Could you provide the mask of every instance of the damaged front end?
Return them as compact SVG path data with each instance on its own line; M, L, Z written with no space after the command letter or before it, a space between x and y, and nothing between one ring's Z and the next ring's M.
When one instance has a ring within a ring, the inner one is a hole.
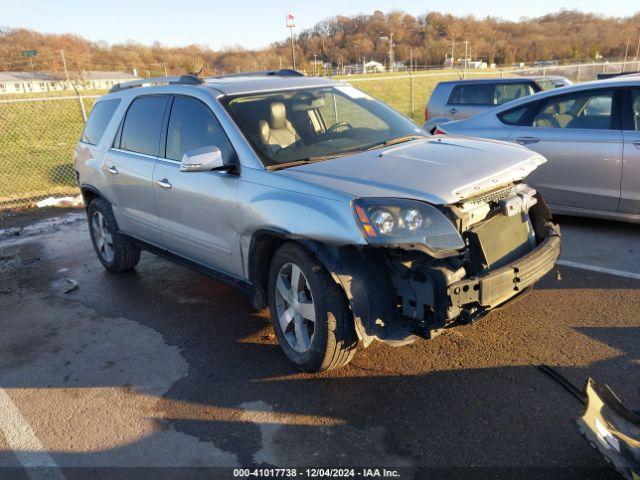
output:
M520 295L553 268L560 253L560 229L552 222L550 211L536 191L521 183L499 188L456 204L437 208L447 222L454 226L458 241L442 228L435 230L440 237L431 242L378 242L375 237L366 248L340 247L332 272L347 293L356 322L357 333L365 345L375 339L399 345L413 341L417 336L430 338L454 324L470 321ZM380 208L371 209L364 203L355 205L356 214L360 219L365 234L369 222L383 224L384 219L369 220ZM425 211L429 221L436 226L441 219L429 211ZM452 243L458 247L454 250L444 248ZM408 216L406 207L401 214Z

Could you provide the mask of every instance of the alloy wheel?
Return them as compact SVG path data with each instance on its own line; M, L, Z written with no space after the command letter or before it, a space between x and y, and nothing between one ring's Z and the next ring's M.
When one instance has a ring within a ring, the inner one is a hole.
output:
M114 253L113 238L105 219L102 213L98 211L93 214L92 219L92 230L96 247L101 257L107 262L111 262L114 257Z
M279 325L285 339L291 348L297 352L302 353L308 351L311 346L315 332L315 306L308 281L298 265L291 263L286 263L280 269L278 273L275 288L275 299Z

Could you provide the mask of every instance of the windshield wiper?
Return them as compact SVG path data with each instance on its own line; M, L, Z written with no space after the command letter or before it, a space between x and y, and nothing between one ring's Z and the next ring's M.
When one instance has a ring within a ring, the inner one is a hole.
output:
M275 171L306 164L316 161L311 158L305 159L278 164L270 165L265 168L270 171Z
M388 140L374 145L366 149L371 150L403 143L417 139L422 138L428 138L424 135L407 135Z
M274 171L297 166L323 161L346 156L363 151L364 150L358 149L348 150L331 154L315 156L311 156L306 159L299 160L285 163L281 164L277 164L266 167L268 171Z

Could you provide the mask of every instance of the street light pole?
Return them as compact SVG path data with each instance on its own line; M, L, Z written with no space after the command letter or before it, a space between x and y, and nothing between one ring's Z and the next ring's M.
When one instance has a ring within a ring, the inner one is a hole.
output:
M296 67L295 48L293 34L293 27L290 27L290 35L292 54L292 60L293 68L295 71Z
M293 68L295 71L296 67L295 49L294 40L293 29L295 26L295 19L293 14L289 13L286 18L286 25L290 30L291 51L292 53L292 62Z

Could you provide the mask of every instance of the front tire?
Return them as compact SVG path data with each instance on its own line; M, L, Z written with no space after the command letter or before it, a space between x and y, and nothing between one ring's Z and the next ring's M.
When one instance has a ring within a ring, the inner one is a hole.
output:
M107 271L114 273L124 272L132 269L138 264L140 257L140 251L129 238L119 232L110 204L102 198L95 198L90 203L87 209L87 213L91 238L97 257Z
M269 304L273 326L280 345L288 359L300 370L307 372L319 372L342 367L351 361L357 349L357 340L354 327L354 320L343 291L332 278L320 262L309 252L297 243L284 243L276 252L272 260L269 273L268 292Z

